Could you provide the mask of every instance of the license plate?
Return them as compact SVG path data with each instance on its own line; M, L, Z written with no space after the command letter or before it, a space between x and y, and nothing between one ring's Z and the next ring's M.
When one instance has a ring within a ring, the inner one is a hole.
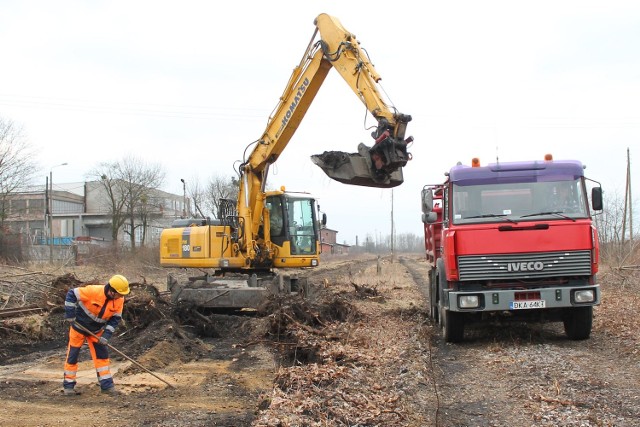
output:
M545 308L545 300L530 300L528 301L514 301L510 302L510 309L514 310L523 309L534 309Z

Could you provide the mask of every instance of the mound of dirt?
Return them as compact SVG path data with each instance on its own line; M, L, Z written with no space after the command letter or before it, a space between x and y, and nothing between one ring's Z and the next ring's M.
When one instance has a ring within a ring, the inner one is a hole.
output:
M168 357L162 356L162 360L168 361L163 366L169 363L173 360L180 360L184 362L195 359L209 351L209 347L205 344L195 335L187 331L174 320L169 318L166 318L159 321L151 323L145 327L135 327L117 336L117 341L114 340L114 346L116 341L122 349L129 355L135 357L141 356L151 352L150 358L160 359L154 354L159 352L163 348L168 349L174 346L180 350L167 351Z

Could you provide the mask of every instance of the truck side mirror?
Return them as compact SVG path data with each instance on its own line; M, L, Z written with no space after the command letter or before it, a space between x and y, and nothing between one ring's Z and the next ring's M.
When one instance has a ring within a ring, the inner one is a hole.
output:
M432 212L433 208L433 194L431 190L429 189L423 189L421 193L422 205L422 212L425 214ZM423 218L423 222L425 222L424 220Z
M599 211L603 209L602 188L600 187L593 187L592 190L591 198L592 204L592 209L595 211Z
M327 222L327 217L326 213L323 213L322 216L321 222L322 226L326 226Z
M422 222L428 224L435 223L437 220L437 213L432 211L433 212L423 213L422 216Z

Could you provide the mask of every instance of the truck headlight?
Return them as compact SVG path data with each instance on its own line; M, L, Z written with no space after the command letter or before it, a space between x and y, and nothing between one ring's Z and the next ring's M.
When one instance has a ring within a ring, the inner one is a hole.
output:
M588 290L578 290L574 292L574 302L577 303L587 303L594 302L595 300L595 294L594 290L590 289L586 289Z
M466 309L475 308L479 307L479 299L478 295L461 295L459 296L458 297L458 306L461 308Z
M318 265L318 260L316 259L312 259L311 262L311 266L315 266L314 267Z

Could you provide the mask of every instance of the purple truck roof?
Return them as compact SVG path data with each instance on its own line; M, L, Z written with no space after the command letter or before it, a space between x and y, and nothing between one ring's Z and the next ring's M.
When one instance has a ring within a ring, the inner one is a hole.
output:
M474 167L463 165L457 165L450 169L449 176L450 181L458 185L474 185L496 183L539 182L574 180L584 176L584 169L581 162L573 160L560 160L546 161L528 161L492 163L486 166Z

